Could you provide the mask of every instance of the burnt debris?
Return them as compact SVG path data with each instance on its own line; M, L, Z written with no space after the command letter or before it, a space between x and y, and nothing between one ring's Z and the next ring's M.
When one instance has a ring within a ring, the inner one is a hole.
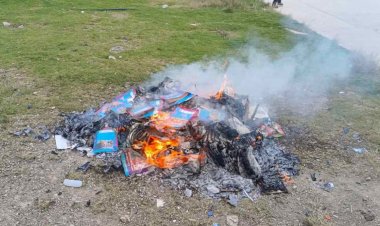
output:
M116 147L102 153L101 149L95 154L106 162L106 169L123 167L126 176L136 173L153 172L147 168L155 168L154 173L161 178L162 182L183 191L190 188L212 197L229 199L231 194L241 197L253 192L258 186L263 193L280 191L288 192L281 176L284 172L290 176L297 175L299 170L299 159L279 144L278 140L272 138L284 135L278 124L273 124L269 117L257 112L266 110L258 105L251 106L248 97L239 95L230 95L219 90L218 95L206 98L181 90L181 84L168 78L155 86L142 88L136 87L117 97L97 110L91 109L84 112L76 112L63 115L64 118L55 129L55 134L61 135L73 143L78 150L88 150L96 143L102 147L109 145L110 141L104 142L105 138L100 136L98 132L105 128L112 128L117 134L117 143Z

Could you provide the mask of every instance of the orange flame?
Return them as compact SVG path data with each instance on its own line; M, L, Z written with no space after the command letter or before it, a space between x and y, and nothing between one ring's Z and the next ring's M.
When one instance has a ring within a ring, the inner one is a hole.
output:
M234 91L231 86L230 88L228 85L228 81L227 74L225 74L224 77L223 82L220 88L217 93L216 93L214 97L215 97L216 100L218 100L222 98L223 94L223 93L227 93L227 94L232 96L234 95Z
M173 168L187 163L190 161L199 160L200 156L197 154L191 154L187 155L182 152L179 147L180 143L179 138L171 138L173 139L166 138L162 138L151 136L146 142L142 142L142 147L143 153L147 159L147 162L160 168Z

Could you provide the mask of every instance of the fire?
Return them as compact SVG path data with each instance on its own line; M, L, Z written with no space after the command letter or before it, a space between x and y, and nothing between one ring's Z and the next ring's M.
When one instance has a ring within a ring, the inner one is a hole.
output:
M220 88L217 93L216 93L214 97L215 97L216 100L220 100L222 97L224 92L225 93L229 95L234 96L234 92L235 93L233 89L231 88L233 87L228 86L228 81L227 74L225 74L224 77L223 82Z
M163 138L152 136L146 142L142 142L142 151L146 158L148 163L160 168L173 168L187 163L195 160L199 161L200 156L197 154L190 154L188 155L183 153L180 149L180 138Z

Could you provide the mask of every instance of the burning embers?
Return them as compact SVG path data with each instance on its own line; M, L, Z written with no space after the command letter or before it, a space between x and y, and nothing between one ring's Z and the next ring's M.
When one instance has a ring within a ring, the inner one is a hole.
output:
M253 192L254 186L248 180L258 183L264 192L276 190L287 191L284 183L289 183L291 176L298 173L298 158L282 149L275 140L263 138L279 137L285 134L279 125L272 122L264 109L258 106L252 107L247 97L235 94L229 87L226 76L222 86L215 96L205 98L181 90L179 84L167 78L157 86L151 87L146 90L140 87L135 88L117 97L109 104L105 105L97 111L88 111L81 114L75 113L67 115L62 125L55 131L80 146L90 146L95 132L106 127L117 129L118 147L112 152L96 153L107 160L106 165L117 167L123 166L126 175L143 172L142 168L152 166L160 169L155 171L158 173L167 169L172 169L169 174L164 172L166 182L178 188L193 187L206 194L215 197L227 197L228 192ZM207 189L211 183L218 188L220 192L211 195Z

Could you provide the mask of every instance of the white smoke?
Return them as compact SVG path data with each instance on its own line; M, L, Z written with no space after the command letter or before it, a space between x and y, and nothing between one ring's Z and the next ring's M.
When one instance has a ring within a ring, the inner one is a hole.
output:
M351 57L349 53L331 41L319 38L313 38L298 44L288 51L281 53L274 57L263 51L258 48L263 42L252 42L243 48L239 57L231 57L227 59L228 66L224 67L224 59L193 63L188 65L169 66L167 69L152 76L153 81L148 82L155 85L165 77L180 81L183 89L199 95L208 96L216 93L223 82L224 75L226 74L228 78L228 85L232 87L237 94L248 95L253 102L259 102L269 98L287 96L287 100L291 103L303 103L314 104L309 100L310 96L325 96L331 87L335 82L350 76L351 66Z

